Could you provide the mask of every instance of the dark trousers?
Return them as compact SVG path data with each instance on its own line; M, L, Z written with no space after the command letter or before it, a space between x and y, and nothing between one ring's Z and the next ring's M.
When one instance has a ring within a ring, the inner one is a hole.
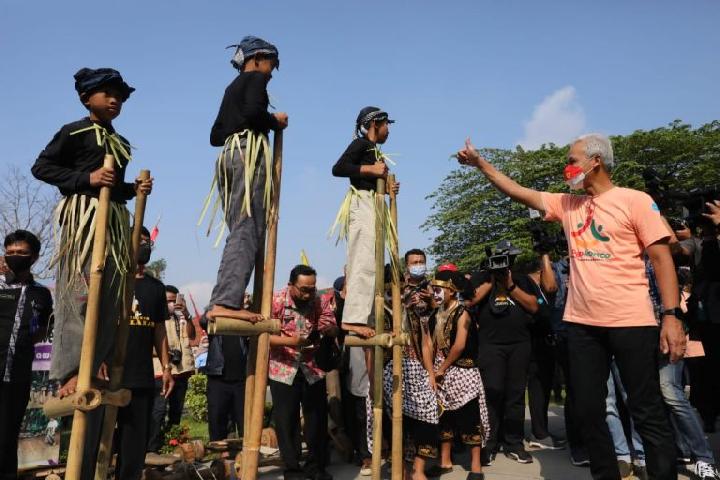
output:
M323 379L312 384L308 383L303 373L298 371L292 385L270 380L270 386L273 402L273 414L279 449L287 470L296 470L300 469L301 445L300 412L301 404L304 420L303 437L308 447L309 454L305 466L306 473L310 474L324 470L327 464L328 448L327 419L327 404L326 383Z
M367 436L367 428L366 397L361 397L353 395L347 388L343 388L342 395L342 401L344 421L349 436L350 436L357 459L362 460L371 458L371 454L368 449Z
M714 427L717 417L720 412L720 367L720 324L700 323L697 328L705 353L705 357L691 360L691 402L697 408L708 431L714 431Z
M117 421L118 425L116 441L118 452L118 457L116 475L116 480L140 480L144 467L147 441L149 432L152 407L154 400L154 388L132 389L132 400L127 406L119 409Z
M528 381L527 385L528 395L528 404L531 420L532 432L533 436L539 439L543 439L549 436L548 425L548 409L555 371L556 361L555 345L551 344L547 336L543 335L532 338L532 353L528 371Z
M164 441L165 420L167 415L167 425L176 425L180 424L186 394L188 387L188 377L184 376L182 377L175 377L175 383L170 395L167 399L161 394L162 390L162 379L155 379L155 397L152 412L151 424L148 443L148 451L158 452L163 445Z
M146 448L150 426L151 413L154 397L154 388L131 388L132 397L130 402L127 406L119 408L117 416L117 427L113 441L113 450L118 453L115 480L140 480L144 469ZM105 412L105 407L100 407L88 413L87 420L87 432L83 458L82 479L93 479L94 475L100 439L102 434L102 425Z
M660 389L658 369L658 350L659 332L656 327L630 327L614 328L594 327L570 323L568 327L568 350L570 366L570 382L574 387L576 409L581 431L590 456L592 477L596 479L618 480L620 476L614 447L606 420L607 379L609 375L610 358L614 356L623 385L627 392L630 413L644 446L649 477L656 480L677 479L675 443Z
M234 381L226 381L220 377L208 376L207 385L208 425L210 441L223 440L228 438L229 428L237 432L238 437L243 437L245 386L245 379Z
M507 450L511 451L522 448L524 433L525 393L528 367L531 353L530 341L512 344L502 345L489 344L481 345L479 362L486 396L490 425L490 437L487 443L486 449L491 452L496 452L500 443Z
M18 451L18 437L22 422L29 399L31 383L0 382L0 480L17 479Z
M560 367L565 380L565 385L564 416L567 439L571 455L583 456L587 453L579 427L579 422L575 406L575 389L570 379L567 334L566 332L562 332L557 335L555 351L556 355L556 360Z

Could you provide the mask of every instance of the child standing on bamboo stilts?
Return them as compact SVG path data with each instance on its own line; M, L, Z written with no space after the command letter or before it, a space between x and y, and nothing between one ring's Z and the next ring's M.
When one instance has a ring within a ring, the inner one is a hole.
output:
M371 337L375 335L373 307L375 294L375 226L376 210L375 195L377 178L387 179L388 169L386 158L379 149L378 145L385 144L389 135L389 124L394 123L380 108L370 106L362 109L356 119L354 139L333 167L332 172L335 177L346 177L350 179L350 189L338 214L335 226L341 229L339 236L347 240L346 285L347 291L343 312L342 328L363 337ZM396 182L393 186L398 193L400 183Z
M87 117L62 127L39 156L32 168L34 177L60 189L62 197L56 211L56 246L53 264L57 267L55 292L56 298L54 336L50 377L61 382L60 397L75 393L80 356L87 299L88 279L94 234L94 223L100 188L111 187L106 257L101 294L99 324L92 371L105 379L112 357L117 323L122 313L124 298L122 294L130 262L130 222L125 203L134 197L139 190L150 195L153 180L125 183L126 168L131 158L130 146L127 140L115 131L112 121L118 117L124 103L135 89L128 85L117 70L109 68L82 68L75 75L75 88L82 103L89 112ZM115 155L115 169L102 168L105 154Z
M218 243L227 227L228 234L222 256L215 286L211 295L210 308L206 314L208 318L220 316L252 321L259 321L262 316L244 310L244 294L255 265L256 252L265 247L263 242L271 194L272 162L267 134L271 130L282 130L288 126L288 114L280 112L274 114L268 113L269 100L266 88L274 70L279 67L279 53L275 46L257 37L247 36L237 46L231 63L240 73L226 89L217 117L211 131L210 144L222 148L217 160L215 177L201 217L210 214L208 234L212 231L215 214L222 211L222 218L218 223Z

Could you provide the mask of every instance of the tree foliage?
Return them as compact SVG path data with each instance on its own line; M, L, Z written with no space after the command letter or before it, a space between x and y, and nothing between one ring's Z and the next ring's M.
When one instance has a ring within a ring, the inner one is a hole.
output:
M460 167L449 174L428 198L434 201L433 211L423 226L424 230L438 232L428 252L439 261L452 261L467 270L477 269L485 257L485 246L491 246L501 239L509 239L528 253L531 239L528 227L530 220L527 208L502 195L475 169ZM713 186L720 183L720 121L714 121L696 129L677 120L667 126L648 131L638 130L629 135L612 137L615 159L613 180L616 185L645 190L643 171L649 167L655 170L668 189L682 191ZM537 190L556 192L568 191L561 176L569 146L548 144L537 150L527 151L518 146L515 150L493 149L481 149L481 153L499 169L521 184Z

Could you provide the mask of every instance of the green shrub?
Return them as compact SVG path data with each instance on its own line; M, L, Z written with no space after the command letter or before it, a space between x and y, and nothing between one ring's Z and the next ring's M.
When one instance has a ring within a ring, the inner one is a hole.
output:
M207 397L206 393L207 387L207 377L203 374L196 374L189 378L188 388L185 399L185 407L190 416L195 420L201 422L207 422Z

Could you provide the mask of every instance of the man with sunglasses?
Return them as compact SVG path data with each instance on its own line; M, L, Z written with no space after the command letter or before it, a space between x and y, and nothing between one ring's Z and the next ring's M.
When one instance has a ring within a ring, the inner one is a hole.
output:
M327 402L325 372L319 368L314 359L321 334L335 337L339 330L336 323L332 303L332 292L321 297L316 292L316 272L311 266L299 265L292 269L287 287L274 294L271 317L281 320L281 332L270 337L269 372L269 383L273 401L273 413L280 452L285 465L284 479L302 479L331 480L332 476L325 471L328 462L327 427ZM304 467L300 469L300 410L301 404L304 418L303 435L309 451Z

